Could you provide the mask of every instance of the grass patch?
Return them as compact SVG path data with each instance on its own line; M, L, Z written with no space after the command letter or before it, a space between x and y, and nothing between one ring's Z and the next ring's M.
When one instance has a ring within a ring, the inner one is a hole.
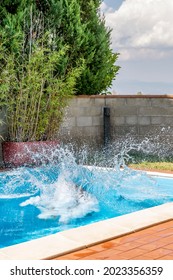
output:
M171 162L152 162L144 161L140 163L132 163L128 165L131 168L139 169L154 170L172 171L173 171L173 163Z

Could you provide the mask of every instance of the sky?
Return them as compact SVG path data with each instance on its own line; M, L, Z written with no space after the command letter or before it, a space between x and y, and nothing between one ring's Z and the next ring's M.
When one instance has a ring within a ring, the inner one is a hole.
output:
M112 47L113 51L120 53L119 57L116 63L117 65L122 66L112 86L111 91L118 94L135 94L139 92L143 94L173 94L173 0L104 0L101 5L101 10L104 14L106 22L106 25L112 29L111 37Z

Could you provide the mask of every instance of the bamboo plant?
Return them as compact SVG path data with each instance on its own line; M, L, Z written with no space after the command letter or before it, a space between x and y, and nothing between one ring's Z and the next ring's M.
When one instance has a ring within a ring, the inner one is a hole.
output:
M21 11L19 16L9 14L6 17L5 27L0 29L0 106L5 106L6 110L6 120L8 128L8 140L17 142L43 140L52 140L55 138L63 116L64 107L67 105L69 98L74 94L76 80L80 75L84 62L80 60L77 66L67 70L64 66L64 71L59 70L62 65L62 61L66 59L66 54L68 50L68 46L64 45L56 46L54 39L53 31L44 31L44 16L40 13L35 14L32 4L25 12Z
M1 67L0 71L1 81L0 85L1 103L6 106L7 119L6 119L9 130L9 139L12 141L24 141L43 140L47 139L51 140L56 137L56 133L61 122L64 108L73 92L76 78L80 73L80 67L72 70L64 77L59 77L55 72L55 67L57 66L57 62L65 55L66 48L64 48L59 51L50 51L42 46L43 47L38 46L33 51L30 57L29 61L23 62L22 65L16 64L16 60L13 54L6 54L1 47L1 60L3 58L5 66Z

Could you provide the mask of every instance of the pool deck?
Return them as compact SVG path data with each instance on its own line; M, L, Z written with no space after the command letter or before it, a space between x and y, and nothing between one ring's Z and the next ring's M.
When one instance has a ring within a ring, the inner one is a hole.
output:
M159 224L139 231L98 244L84 249L80 250L58 257L57 257L52 260L173 260L173 220Z

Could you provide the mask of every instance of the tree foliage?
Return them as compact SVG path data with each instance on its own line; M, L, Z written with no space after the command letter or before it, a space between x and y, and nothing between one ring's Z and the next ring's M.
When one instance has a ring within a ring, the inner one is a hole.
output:
M10 133L14 132L14 127L16 127L15 133L10 136L13 140L21 141L20 137L26 141L27 137L31 139L43 139L44 137L51 138L56 127L52 117L56 115L57 119L61 120L62 110L65 105L64 100L72 94L99 94L105 91L109 88L119 69L115 64L119 54L113 52L111 48L111 30L106 27L104 17L100 15L99 9L101 2L100 0L4 0L0 5L0 79L1 103L7 104L8 122L14 125L10 129ZM29 121L29 114L31 114L32 125L35 126L35 131L32 135L28 134L29 123L24 125L25 120ZM32 114L38 110L39 114L33 116ZM60 112L59 117L56 112L55 108ZM48 108L51 113L48 115Z
M18 19L23 17L23 11L29 10L31 5L34 13L32 31L35 38L39 37L41 32L49 31L52 35L52 47L57 50L67 44L69 47L66 55L58 65L57 70L59 74L64 74L70 69L76 67L80 58L84 61L85 59L85 65L81 74L76 83L76 94L98 94L106 90L111 86L113 79L115 79L119 69L115 64L119 55L111 50L111 30L106 27L104 17L100 15L100 11L99 8L102 1L98 0L20 0L5 0L0 9L0 13L3 15L1 18L1 26L4 25L8 31L10 37L13 33L17 33L13 38L17 39L17 36L20 36L18 27L11 22L11 16L9 17L4 16L5 11L8 11L8 15L12 15L17 14ZM29 12L28 17L25 15L25 32L28 40L30 36L30 23ZM12 48L16 48L15 42L9 41L10 45L14 44ZM40 30L40 23L45 28ZM26 41L25 43L25 49L27 46Z
M6 105L7 117L7 122L9 130L9 140L16 141L26 141L51 139L56 138L57 130L62 120L63 110L67 103L69 97L74 93L76 81L82 71L83 61L79 58L74 67L69 68L65 71L59 70L63 63L66 64L69 46L65 45L56 46L51 30L46 30L43 12L37 10L37 6L33 2L29 5L25 5L31 1L22 0L19 4L15 6L15 11L8 11L8 6L2 8L0 12L4 14L3 20L1 20L0 31L0 97L1 105Z
M99 7L102 1L98 0L91 0L87 1L83 0L79 0L81 6L81 10L82 22L86 24L86 43L83 47L84 52L84 56L86 59L86 66L84 70L78 80L78 93L94 94L98 94L110 87L114 78L115 78L119 68L115 63L118 57L118 54L113 52L111 48L111 30L106 27L104 17L100 15Z
M115 78L119 68L115 63L118 57L118 54L113 52L111 48L111 30L106 27L104 17L100 15L99 7L102 1L98 0L59 0L61 1L54 0L48 1L40 1L44 7L44 12L48 20L47 24L51 24L57 46L67 44L69 47L67 62L66 67L75 67L77 61L79 57L85 60L85 66L80 76L77 80L76 87L76 94L98 94L110 87L114 78Z

